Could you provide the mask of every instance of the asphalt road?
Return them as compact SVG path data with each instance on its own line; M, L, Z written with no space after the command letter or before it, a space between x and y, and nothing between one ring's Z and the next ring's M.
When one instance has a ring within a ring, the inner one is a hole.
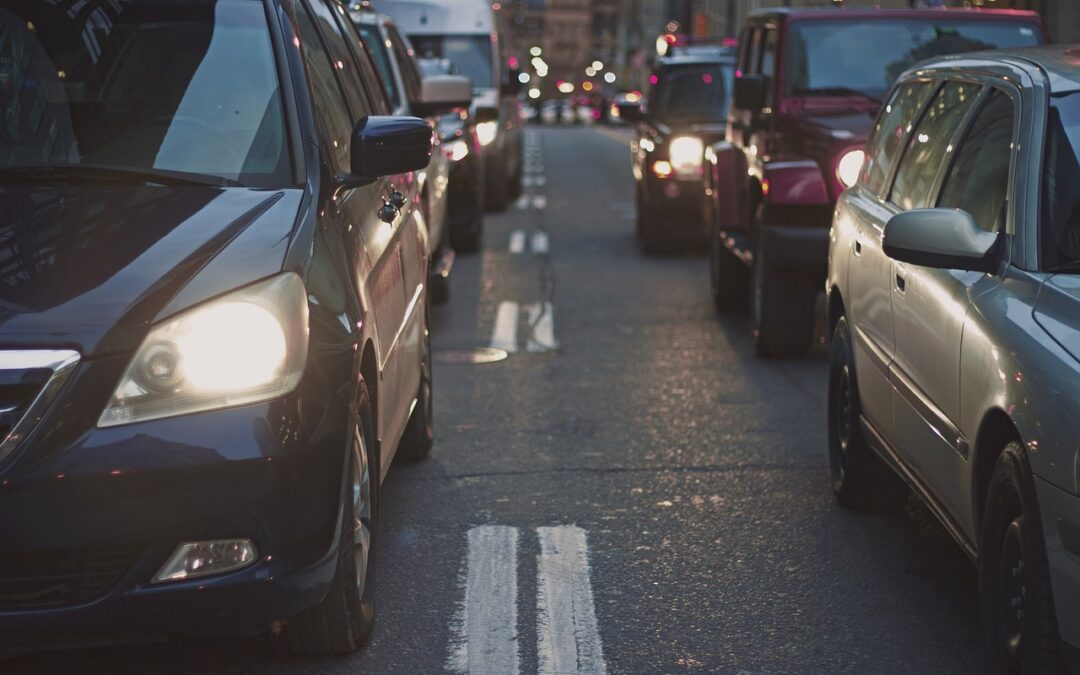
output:
M55 652L0 662L3 673L434 673L443 672L774 673L967 673L975 669L977 652L976 571L926 512L912 501L872 514L851 514L834 505L827 483L824 421L826 364L823 350L801 361L763 362L753 357L745 318L716 317L709 298L706 259L696 255L642 258L633 239L633 191L626 132L532 128L529 196L503 215L489 216L484 252L457 260L450 304L435 310L437 443L431 461L393 468L384 486L378 573L378 624L370 646L354 658L299 659L283 656L270 639L181 640L159 645ZM494 342L512 351L505 360L483 364L460 363L463 354Z

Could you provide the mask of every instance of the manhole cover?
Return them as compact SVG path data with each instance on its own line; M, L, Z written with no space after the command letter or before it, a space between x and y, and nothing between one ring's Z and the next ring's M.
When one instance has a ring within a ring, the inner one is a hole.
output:
M497 362L505 359L509 356L506 351L495 348L474 348L476 349L436 351L433 355L433 360L438 363L451 364L480 364Z

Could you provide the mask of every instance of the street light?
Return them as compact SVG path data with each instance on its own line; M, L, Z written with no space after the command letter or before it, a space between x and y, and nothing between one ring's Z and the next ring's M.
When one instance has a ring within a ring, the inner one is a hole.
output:
M537 46L532 46L529 51L530 55L534 57L538 57L542 55L543 51L541 47Z
M617 78L614 72L610 71L604 74L604 81L609 84L613 84Z
M585 69L586 76L590 77L594 77L597 73L597 71L591 66L590 66Z
M541 94L541 89L534 87L528 90L528 95L530 99L536 99L540 98Z
M602 71L604 68L604 63L599 60L594 60L591 65L594 70L598 71Z
M518 74L518 81L522 84L527 84L531 78L528 72L522 72Z

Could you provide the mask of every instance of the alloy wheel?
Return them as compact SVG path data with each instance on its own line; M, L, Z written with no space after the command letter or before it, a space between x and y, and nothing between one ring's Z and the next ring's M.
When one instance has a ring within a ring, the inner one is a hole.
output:
M354 457L351 480L354 543L356 549L355 562L355 581L359 595L363 597L367 579L371 546L371 495L370 468L366 443L361 426L357 424L354 430Z
M1025 564L1023 551L1024 533L1024 515L1018 515L1009 524L1002 540L999 562L999 595L998 612L999 634L1010 657L1018 662L1022 657L1026 594L1025 573Z

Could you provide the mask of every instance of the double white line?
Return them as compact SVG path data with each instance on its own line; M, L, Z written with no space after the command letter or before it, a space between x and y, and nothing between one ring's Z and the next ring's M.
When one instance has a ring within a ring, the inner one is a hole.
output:
M513 254L520 254L526 252L526 244L528 243L532 253L540 255L544 255L548 253L549 249L549 237L547 232L538 230L531 233L531 238L525 230L516 230L511 233L509 243L509 252Z
M519 326L523 309L528 329L524 347L525 351L536 353L555 351L558 347L554 332L554 313L552 303L548 301L521 305L515 302L504 301L500 303L497 310L490 346L511 353L520 352L519 335Z
M464 580L464 600L452 629L455 642L451 649L447 665L450 670L465 675L517 675L522 670L517 625L517 583L519 530L513 527L488 525L472 528L468 534L467 568ZM605 674L606 669L593 599L586 532L577 526L537 527L540 550L537 560L537 671L540 675Z

